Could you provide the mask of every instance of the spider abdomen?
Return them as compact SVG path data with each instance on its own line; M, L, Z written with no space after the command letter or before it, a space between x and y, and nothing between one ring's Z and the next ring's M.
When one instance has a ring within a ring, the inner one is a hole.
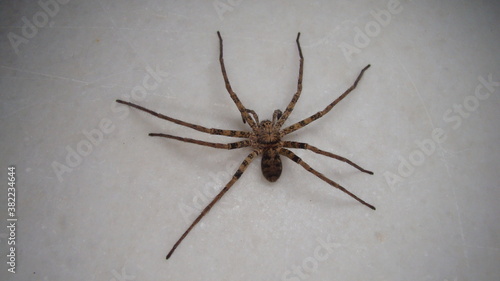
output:
M268 181L273 182L277 181L281 174L282 170L282 164L279 153L276 149L265 149L262 155L261 166L262 172L264 176Z

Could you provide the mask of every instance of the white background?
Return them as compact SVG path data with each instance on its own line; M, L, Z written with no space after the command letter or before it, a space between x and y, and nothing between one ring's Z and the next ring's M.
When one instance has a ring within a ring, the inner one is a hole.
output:
M500 114L499 84L485 88L479 79L500 81L499 4L495 1L267 1L173 1L62 1L45 9L34 1L3 1L0 5L0 87L1 219L7 224L7 166L17 167L16 275L7 272L8 230L0 227L1 280L453 280L500 280L499 168ZM373 212L286 159L281 180L269 184L261 174L259 158L166 261L166 253L208 201L223 185L250 150L226 151L147 136L153 131L217 142L236 141L230 138L206 135L115 104L115 98L127 99L176 118L209 127L248 130L225 90L218 62L217 29L223 34L226 66L232 85L244 104L266 120L276 108L284 109L296 89L299 59L294 39L300 30L305 63L302 95L286 126L322 109L348 88L364 65L372 64L355 91L320 120L288 136L288 140L304 141L347 158L376 173L371 177L343 163L306 151L296 152L311 165L378 208ZM157 85L136 100L138 91L150 74L148 68L162 72ZM441 134L441 144L433 140L433 131ZM91 144L85 132L97 138ZM68 150L87 155L75 157ZM36 22L36 30L27 28Z

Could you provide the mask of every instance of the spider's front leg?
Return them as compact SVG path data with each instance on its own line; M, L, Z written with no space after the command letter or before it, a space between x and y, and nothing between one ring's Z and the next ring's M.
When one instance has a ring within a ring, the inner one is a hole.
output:
M254 110L249 109L245 109L246 112L250 114L253 118L254 122L256 122L256 124L260 124L258 116ZM246 123L246 121L244 117L242 116L243 123Z
M256 130L259 124L254 122L256 121L249 115L249 112L254 112L245 108L245 107L239 99L236 93L232 89L226 70L223 57L223 41L219 31L216 32L219 38L219 59L221 70L225 84L226 89L240 112L244 123L248 123L250 127L254 130ZM257 114L251 113L255 116Z
M278 120L282 117L282 111L278 109L274 111L273 116L273 124L277 124L275 123L279 121Z
M292 99L282 115L280 110L280 116L275 124L275 127L280 128L284 123L293 110L301 94L302 90L303 69L304 67L304 60L299 40L300 36L300 32L299 32L296 39L296 42L299 54L300 61L299 62L299 73L297 85L297 90Z
M290 126L289 126L282 130L283 135L289 134L299 129L304 127L314 121L321 118L326 114L338 103L343 99L352 91L356 88L364 73L370 66L369 64L363 68L356 79L353 85L349 88L340 96L331 103L324 109L307 118L300 121Z

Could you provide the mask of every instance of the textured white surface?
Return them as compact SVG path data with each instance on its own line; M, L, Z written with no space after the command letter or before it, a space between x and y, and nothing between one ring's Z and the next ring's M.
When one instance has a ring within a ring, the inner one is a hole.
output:
M484 87L480 79L500 81L499 4L495 1L277 1L159 1L72 1L45 10L33 1L4 1L0 4L1 186L7 186L7 165L17 166L17 274L6 272L7 229L0 230L0 280L450 280L500 280L499 168L500 116L499 83ZM218 63L217 29L225 39L225 61L231 83L245 105L267 119L277 107L283 109L295 91L299 60L294 40L299 30L305 59L304 91L287 125L319 111L349 87L362 67L372 64L356 90L325 117L286 139L304 141L344 156L375 172L372 177L341 163L303 150L297 153L312 165L378 208L373 212L285 159L283 178L271 185L259 172L260 160L253 163L240 180L189 235L168 262L163 258L198 212L230 176L249 151L224 151L146 136L150 132L163 132L222 143L235 139L206 135L114 104L115 98L129 99L174 117L210 127L247 129L226 92ZM0 193L0 217L7 224L7 193L4 187ZM67 165L69 169L58 176L53 165ZM347 44L358 50L353 56L344 54ZM35 21L41 26L36 32L24 26ZM166 73L150 80L151 69ZM67 149L89 155L72 157ZM143 95L139 91L145 83L151 83ZM85 134L99 137L92 144ZM400 177L395 183L388 181L390 175Z

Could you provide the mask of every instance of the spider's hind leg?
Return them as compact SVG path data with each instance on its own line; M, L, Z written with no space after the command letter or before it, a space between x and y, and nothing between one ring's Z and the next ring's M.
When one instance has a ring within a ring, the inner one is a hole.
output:
M243 161L240 165L237 171L236 171L231 179L219 193L215 197L202 211L200 214L192 223L177 241L167 255L166 258L168 260L178 246L193 228L211 209L223 196L233 185L241 176L245 171L248 166L255 158L259 153L258 151L254 151L248 155Z
M342 191L350 196L362 204L368 207L373 210L377 209L372 205L366 202L339 184L328 178L322 174L311 167L298 156L296 154L289 150L285 148L282 148L279 153L284 156L290 159L294 162L298 164L308 171L329 184L334 187Z
M333 158L346 163L354 167L362 172L372 175L374 174L373 172L365 169L348 159L344 157L325 151L313 146L306 143L297 142L291 141L285 141L282 145L286 148L295 148L309 150L314 152L318 154Z

